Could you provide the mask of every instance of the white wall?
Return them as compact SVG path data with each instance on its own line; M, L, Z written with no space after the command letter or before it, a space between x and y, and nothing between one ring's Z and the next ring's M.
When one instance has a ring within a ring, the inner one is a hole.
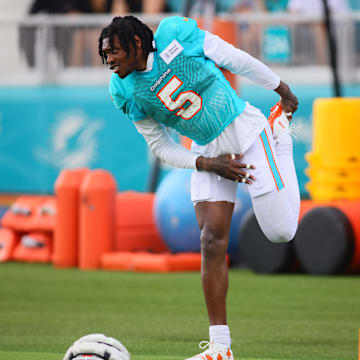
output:
M25 14L28 10L32 2L32 0L0 0L0 14L3 15L11 15L15 14L17 15L21 15Z

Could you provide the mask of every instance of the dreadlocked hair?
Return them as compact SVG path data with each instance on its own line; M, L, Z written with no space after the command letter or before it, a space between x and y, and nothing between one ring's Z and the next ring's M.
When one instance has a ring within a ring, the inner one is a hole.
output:
M99 54L104 64L106 61L102 48L104 38L109 38L109 44L111 48L113 48L114 36L116 35L120 42L122 48L130 57L131 49L134 49L135 55L136 57L137 53L135 39L135 34L140 37L144 54L147 55L151 52L156 50L153 45L153 32L148 26L132 15L122 17L120 16L113 18L112 23L103 29L99 38Z

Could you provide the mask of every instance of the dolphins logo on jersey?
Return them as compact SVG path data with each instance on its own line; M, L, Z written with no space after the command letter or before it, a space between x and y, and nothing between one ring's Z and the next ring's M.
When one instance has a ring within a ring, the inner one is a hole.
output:
M155 82L150 88L150 91L153 92L162 82L172 70L170 69L172 68L168 68Z

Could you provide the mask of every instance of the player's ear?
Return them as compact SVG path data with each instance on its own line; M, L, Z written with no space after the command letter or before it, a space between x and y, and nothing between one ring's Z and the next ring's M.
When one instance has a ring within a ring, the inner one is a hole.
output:
M142 49L142 41L138 35L136 35L134 36L136 48L137 51Z

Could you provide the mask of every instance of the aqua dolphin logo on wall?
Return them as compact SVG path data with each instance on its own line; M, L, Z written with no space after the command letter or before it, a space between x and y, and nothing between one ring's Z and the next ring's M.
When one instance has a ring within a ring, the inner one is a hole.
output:
M86 167L92 165L98 154L98 141L97 136L99 132L103 127L103 121L91 119L82 111L67 111L69 112L59 114L56 119L55 124L51 127L50 136L47 148L39 148L35 150L35 154L38 159L51 165L56 168L65 168Z

